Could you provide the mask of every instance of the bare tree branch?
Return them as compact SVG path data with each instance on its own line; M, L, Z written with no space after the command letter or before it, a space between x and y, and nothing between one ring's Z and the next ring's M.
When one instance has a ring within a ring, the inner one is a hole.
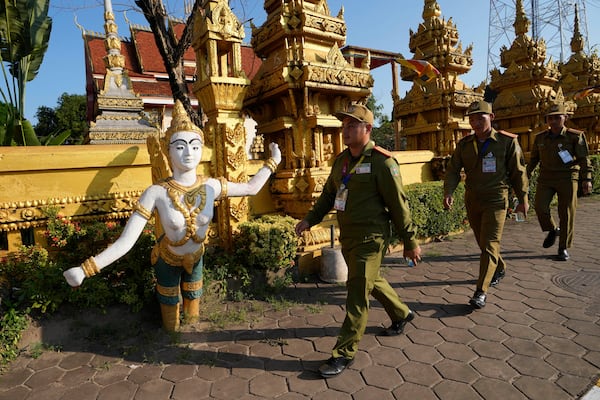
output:
M193 122L198 126L203 126L202 121L199 113L192 108L187 83L185 79L184 61L183 57L185 52L191 44L193 28L193 23L196 12L200 7L200 0L196 0L191 14L188 18L181 38L177 39L176 35L170 22L162 0L135 0L135 3L141 10L149 24L154 36L157 47L165 65L174 99L181 101Z

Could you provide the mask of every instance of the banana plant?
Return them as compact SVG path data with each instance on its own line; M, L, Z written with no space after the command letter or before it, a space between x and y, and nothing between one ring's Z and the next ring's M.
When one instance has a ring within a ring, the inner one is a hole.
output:
M11 105L7 107L6 126L0 126L0 145L41 145L40 140L36 136L32 125L24 116L25 105L26 83L34 79L38 73L48 46L52 25L52 20L48 15L50 0L0 0L0 59L4 81L0 88L0 94L4 103Z

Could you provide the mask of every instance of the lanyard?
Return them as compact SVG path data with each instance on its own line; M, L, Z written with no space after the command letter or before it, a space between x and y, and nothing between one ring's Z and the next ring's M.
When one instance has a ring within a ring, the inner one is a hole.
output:
M355 171L357 167L359 167L362 162L364 159L365 155L363 154L359 160L351 170L347 174L347 170L349 162L347 159L345 163L342 170L342 184L346 186L350 179L352 175Z
M488 147L491 142L491 139L489 138L488 137L482 145L481 154L481 158L483 158ZM473 144L475 152L476 155L479 156L479 150L478 148L477 139L473 139Z

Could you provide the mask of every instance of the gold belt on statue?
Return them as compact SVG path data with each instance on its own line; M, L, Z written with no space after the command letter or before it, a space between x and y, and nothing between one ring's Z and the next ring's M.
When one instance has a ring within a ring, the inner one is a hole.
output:
M203 255L205 250L204 244L200 243L199 249L192 253L181 255L176 254L171 251L166 240L162 240L155 245L152 251L151 260L152 265L156 264L160 256L167 264L174 266L182 266L188 274L191 274L194 266L196 265Z

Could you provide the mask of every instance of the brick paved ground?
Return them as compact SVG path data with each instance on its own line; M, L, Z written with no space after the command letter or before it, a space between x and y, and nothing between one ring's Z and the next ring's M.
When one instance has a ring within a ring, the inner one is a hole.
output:
M470 232L424 246L425 261L414 269L397 263L400 258L396 253L386 259L388 279L418 316L400 338L378 337L373 334L389 323L380 305L373 302L369 325L354 364L340 376L325 381L315 371L329 353L343 318L344 287L321 283L301 283L287 293L290 307L275 307L265 304L253 311L262 317L219 331L209 331L205 322L190 326L179 335L167 335L161 331L155 318L115 308L106 315L82 315L74 319L52 319L39 332L30 332L28 353L20 357L0 377L0 399L80 399L263 399L461 399L538 399L542 400L579 399L596 383L600 374L600 214L600 196L580 200L574 245L569 262L555 262L550 257L557 249L546 250L540 246L544 236L533 219L524 223L508 222L503 239L503 253L510 267L506 277L497 288L491 288L485 309L473 312L466 304L473 291L478 268L478 252ZM51 347L34 358L36 339ZM227 304L225 312L236 313L235 305Z

